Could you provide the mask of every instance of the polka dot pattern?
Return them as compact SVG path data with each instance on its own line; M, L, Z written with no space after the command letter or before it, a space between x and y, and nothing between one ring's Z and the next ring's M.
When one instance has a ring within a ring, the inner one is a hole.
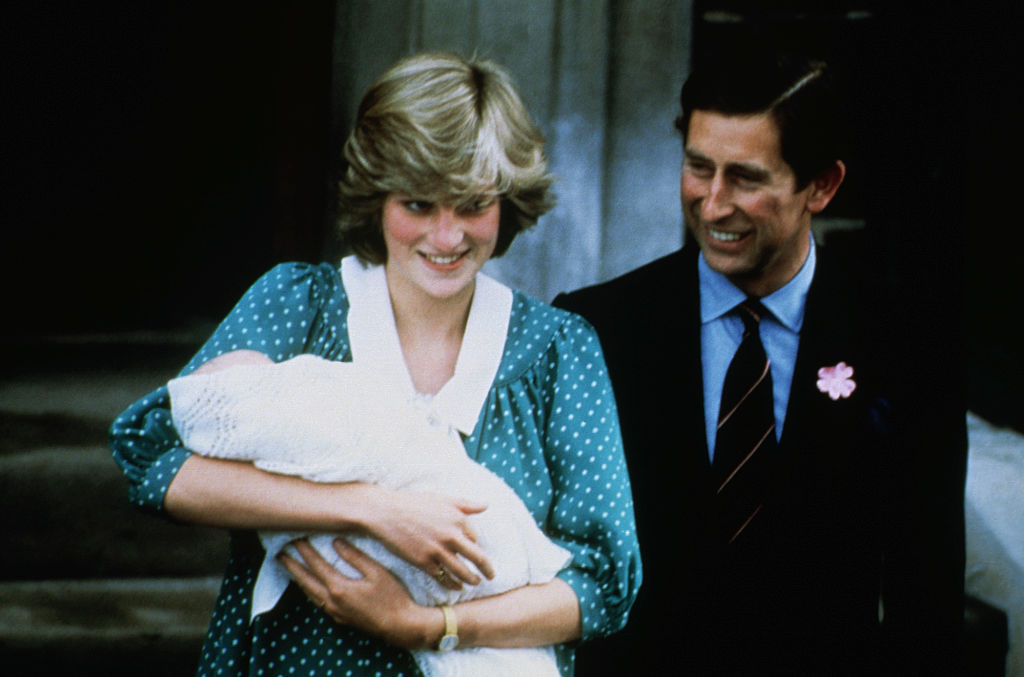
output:
M630 490L611 387L595 332L583 319L515 293L505 354L473 434L465 441L468 454L503 478L518 493L548 536L574 554L570 568L560 574L580 599L584 639L620 630L637 591L641 577ZM201 657L200 675L378 675L388 677L420 675L411 655L361 633L335 625L292 586L275 608L249 625L250 594L263 552L251 532L232 533L231 557ZM337 269L328 265L282 264L255 283L183 371L187 374L211 358L236 349L260 350L278 362L305 352L336 360L351 360L347 334L348 302ZM141 508L160 513L168 485L188 455L173 429L165 387L134 404L112 424L111 446L130 483L130 499ZM572 649L561 645L557 650L562 675L573 674Z

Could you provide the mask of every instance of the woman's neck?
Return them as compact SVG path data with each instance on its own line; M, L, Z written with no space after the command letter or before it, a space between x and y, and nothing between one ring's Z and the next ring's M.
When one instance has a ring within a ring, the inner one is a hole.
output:
M388 276L388 285L397 331L407 369L417 392L435 395L453 376L461 347L473 296L474 289L472 284L456 296L445 298L437 298L394 281Z

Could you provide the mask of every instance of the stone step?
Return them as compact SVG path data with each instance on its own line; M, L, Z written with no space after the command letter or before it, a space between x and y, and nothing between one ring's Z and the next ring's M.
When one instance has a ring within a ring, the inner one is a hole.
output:
M75 674L114 677L144 674L148 677L193 675L220 581L219 577L206 577L163 579L108 579L8 582L0 583L0 664L7 675L56 675Z
M176 577L220 574L227 559L227 533L221 530L178 524L139 511L127 502L127 483L105 446L44 447L21 453L0 455L0 527L5 538L5 547L0 555L0 580L30 580L132 577Z
M113 419L130 403L163 384L182 367L197 345L195 339L157 336L108 337L97 341L60 340L29 342L7 346L7 359L0 367L0 523L6 546L0 555L0 580L29 580L131 577L173 577L220 574L226 559L227 536L223 531L176 524L138 511L128 503L128 485L107 446L107 431Z

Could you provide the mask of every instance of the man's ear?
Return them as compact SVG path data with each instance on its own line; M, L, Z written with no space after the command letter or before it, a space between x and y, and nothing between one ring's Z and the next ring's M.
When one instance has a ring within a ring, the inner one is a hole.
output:
M808 197L807 208L811 213L816 214L824 210L836 193L846 174L845 164L840 160L836 160L832 166L822 172L812 180Z

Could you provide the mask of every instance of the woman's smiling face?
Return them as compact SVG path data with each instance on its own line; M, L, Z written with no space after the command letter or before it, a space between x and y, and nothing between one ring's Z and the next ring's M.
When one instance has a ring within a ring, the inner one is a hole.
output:
M469 204L456 207L422 200L400 193L388 193L382 211L383 233L388 255L386 269L393 292L400 289L415 293L422 293L439 300L453 298L472 293L475 275L491 257L497 244L500 218L500 200L496 197L483 197Z

